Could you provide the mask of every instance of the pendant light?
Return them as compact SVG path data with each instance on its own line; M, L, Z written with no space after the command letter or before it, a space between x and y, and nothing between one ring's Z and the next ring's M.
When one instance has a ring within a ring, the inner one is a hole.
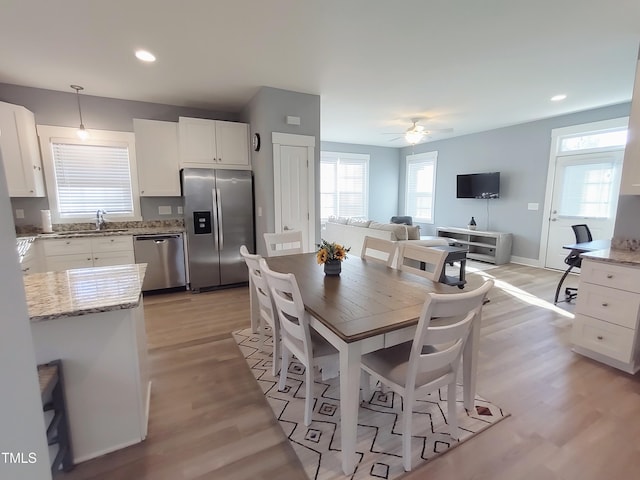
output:
M77 131L77 136L82 140L87 140L89 137L89 132L85 128L83 122L81 109L79 95L79 91L85 89L81 86L77 85L70 85L70 87L76 91L77 100L79 113L80 125Z

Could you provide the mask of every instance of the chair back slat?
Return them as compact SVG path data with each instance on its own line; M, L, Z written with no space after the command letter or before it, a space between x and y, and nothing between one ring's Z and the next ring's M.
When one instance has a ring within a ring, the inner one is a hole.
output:
M409 272L429 279L436 282L439 280L442 273L447 255L446 251L423 246L406 243L400 247L400 251L398 259L398 269Z
M469 334L472 323L480 320L482 307L487 294L494 284L493 280L487 280L481 287L472 291L454 294L444 294L430 293L423 307L412 346L407 373L407 385L414 387L417 373L437 371L449 366L450 372L455 373L458 367L462 350ZM440 322L444 317L459 317L459 320L447 325L431 325L432 320L436 319Z
M284 274L271 270L264 259L260 259L260 268L266 278L270 293L273 300L280 323L282 339L299 359L310 358L312 352L308 320L297 282L294 275L290 273Z
M396 254L397 244L391 241L369 236L365 236L361 253L361 258L364 259L386 264L388 266L392 265Z
M264 238L268 256L270 257L287 255L303 253L303 242L302 231L286 231L279 233L264 233Z

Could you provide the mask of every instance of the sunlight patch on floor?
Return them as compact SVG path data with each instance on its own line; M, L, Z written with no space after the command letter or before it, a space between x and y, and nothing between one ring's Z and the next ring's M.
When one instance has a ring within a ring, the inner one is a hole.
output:
M575 317L573 313L567 311L557 306L550 302L545 300L502 280L497 279L489 273L482 271L477 271L476 274L480 276L485 280L492 279L495 284L494 288L497 288L519 300L532 305L547 309L564 317L572 319Z

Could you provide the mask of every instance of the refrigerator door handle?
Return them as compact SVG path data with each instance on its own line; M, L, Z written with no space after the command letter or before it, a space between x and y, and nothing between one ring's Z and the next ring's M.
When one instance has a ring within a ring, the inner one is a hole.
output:
M219 188L217 190L217 217L219 225L219 250L222 250L224 247L224 238L223 233L224 231L223 226L222 207L221 202L222 204L221 192Z
M219 250L218 231L218 224L219 220L217 217L216 212L217 198L216 193L216 189L212 189L212 214L213 218L212 221L213 225L212 226L214 241L214 249Z

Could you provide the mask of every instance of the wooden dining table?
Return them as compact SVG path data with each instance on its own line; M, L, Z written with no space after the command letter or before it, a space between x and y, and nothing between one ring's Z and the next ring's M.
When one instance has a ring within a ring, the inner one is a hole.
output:
M356 446L360 379L360 359L364 354L413 339L417 322L428 293L460 293L457 288L439 283L371 261L351 256L342 262L342 273L338 276L324 275L323 266L317 264L315 253L308 253L266 258L269 267L277 272L294 274L296 278L306 310L310 315L310 325L334 346L339 352L342 465L343 472L348 475L354 472L357 463L355 450ZM464 407L471 411L474 405L480 322L479 318L474 323L463 354Z

